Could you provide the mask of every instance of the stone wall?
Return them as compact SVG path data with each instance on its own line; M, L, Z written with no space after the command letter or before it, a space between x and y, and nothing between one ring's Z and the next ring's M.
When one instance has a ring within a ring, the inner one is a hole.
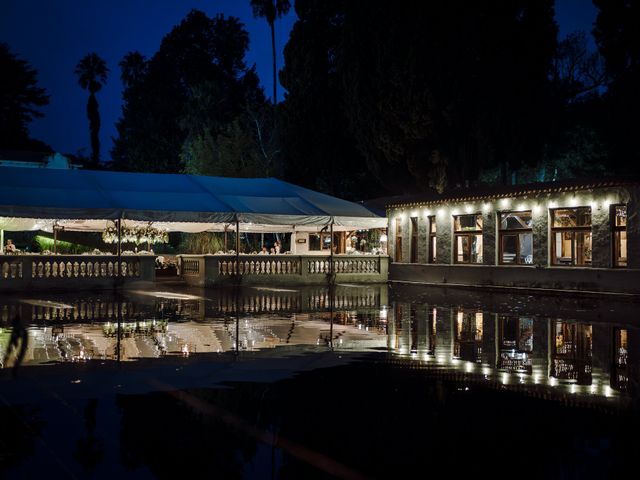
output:
M389 225L389 254L393 262L395 255L396 232L395 227L396 220L402 224L402 263L411 263L411 229L410 217L418 216L419 230L417 264L427 264L428 248L428 215L435 215L437 228L437 264L453 265L453 214L463 212L483 212L483 265L496 265L500 263L498 221L500 211L513 211L532 210L533 264L542 267L549 267L551 260L550 215L553 208L591 207L592 217L592 268L613 268L613 257L611 205L626 204L628 209L627 230L628 268L640 268L640 217L637 212L640 205L640 193L637 187L610 188L554 193L542 192L527 196L470 202L448 202L403 208L393 208L388 211Z

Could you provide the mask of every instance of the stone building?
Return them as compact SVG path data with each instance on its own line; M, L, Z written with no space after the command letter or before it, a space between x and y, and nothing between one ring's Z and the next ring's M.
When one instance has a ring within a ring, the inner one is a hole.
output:
M387 205L388 229L388 251L393 263L390 267L390 280L428 283L614 292L621 293L640 293L640 220L638 213L640 182L624 180L604 180L588 182L573 181L478 189L464 189L443 194L396 198Z

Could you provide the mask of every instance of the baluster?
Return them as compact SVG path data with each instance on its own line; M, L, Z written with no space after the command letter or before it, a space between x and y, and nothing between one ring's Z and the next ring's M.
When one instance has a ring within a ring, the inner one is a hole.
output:
M85 262L81 262L80 265L80 275L81 277L85 277L86 275L86 264Z
M2 278L6 279L9 275L9 265L6 261L2 263Z

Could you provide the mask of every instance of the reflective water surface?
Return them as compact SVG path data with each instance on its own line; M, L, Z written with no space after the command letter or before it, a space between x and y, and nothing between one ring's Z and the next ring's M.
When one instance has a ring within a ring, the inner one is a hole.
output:
M43 475L72 478L208 476L218 478L382 478L425 477L432 473L564 478L600 478L624 474L638 448L640 337L637 300L558 296L534 296L445 288L338 285L333 291L322 287L202 290L159 284L157 291L88 292L0 297L0 476L29 478Z

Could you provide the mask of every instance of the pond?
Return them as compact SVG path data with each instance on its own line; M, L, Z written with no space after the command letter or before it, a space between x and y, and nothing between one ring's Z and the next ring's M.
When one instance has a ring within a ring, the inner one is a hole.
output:
M0 296L0 478L33 478L45 475L54 478L171 478L189 476L239 479L392 478L480 475L557 478L595 478L623 476L634 463L638 447L640 338L637 300L628 297L534 296L450 288L384 285L289 288L193 289L159 283L158 290Z

